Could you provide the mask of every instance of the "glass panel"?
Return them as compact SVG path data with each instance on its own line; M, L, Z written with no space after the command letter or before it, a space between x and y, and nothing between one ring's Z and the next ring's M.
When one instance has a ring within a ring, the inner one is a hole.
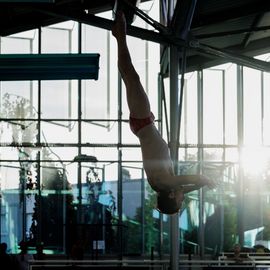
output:
M82 211L80 221L75 232L80 239L85 243L85 254L94 254L96 247L96 241L101 241L103 246L100 250L110 253L117 250L117 243L116 239L117 231L117 227L114 223L116 213L117 199L117 183L116 179L113 181L106 181L106 165L99 163L92 165L85 163L82 167ZM78 190L76 192L78 195ZM76 203L78 203L77 199ZM79 210L79 203L78 208Z
M244 145L261 145L261 124L262 126L261 117L261 72L248 68L244 68L243 72L244 80Z
M144 250L145 254L149 254L149 256L153 250L154 254L161 251L160 240L159 242L160 224L160 212L156 210L156 195L155 193L149 185L147 181L145 181L144 200L144 226L143 230L144 236Z
M162 131L163 137L167 142L168 140L170 125L170 113L169 94L169 82L168 78L166 78L163 80L164 84L164 91L166 102L166 109L163 101L162 102ZM166 116L166 111L167 109L167 114ZM167 126L168 123L168 128Z
M35 204L31 228L32 235L29 241L35 244L38 240L38 232L41 231L41 238L45 246L49 247L53 252L57 253L62 252L66 249L67 252L70 252L70 239L72 235L69 227L76 222L76 212L73 203L74 198L71 184L68 179L66 170L60 165L53 162L41 162L40 175L40 180L37 174L37 182L39 179L42 188L41 193L35 196ZM46 208L46 211L42 210Z
M27 39L16 37L1 37L1 53L4 54L15 54L22 53L20 54L28 53L32 53L31 48L31 39Z
M204 144L217 144L215 143L221 144L223 141L223 82L222 71L212 70L204 70L203 73L203 126L204 124L203 130L204 134L203 139Z
M31 116L30 112L35 113L37 109L37 105L33 101L33 88L37 90L35 83L28 81L5 81L1 83L1 109L2 113L7 112L7 114L2 116L9 117L13 117L26 118ZM15 114L16 109L20 107L20 110L22 107L23 105L24 111L24 115L18 114L20 113Z
M159 46L157 43L145 42L145 54L146 54L144 59L145 71L145 89L148 94L148 96L151 106L151 110L155 116L157 121L158 117L158 105L159 99L158 94L158 75L160 70L159 59L156 54L159 50Z
M270 153L268 148L258 147L247 147L243 149L242 158L241 162L244 169L247 174L256 175L258 175L264 172L264 171L268 166L268 165L270 158Z
M243 182L244 184L244 203L243 208L244 217L243 215L245 245L252 246L260 244L264 245L267 248L269 248L268 233L267 235L268 228L269 204L268 200L269 188L269 167L270 153L268 148L257 147L247 147L243 149L243 153L242 164L244 172Z
M109 57L102 57L108 54L109 44L109 37L108 32L88 25L83 25L83 53L99 53L101 56L99 62L100 69L99 70L99 77L97 81L90 80L84 81L82 88L83 93L82 98L82 118L95 118L99 119L110 118L111 106L112 101L112 107L116 107L117 97L117 87L111 87L109 82L110 66ZM110 90L112 94L108 94Z
M263 85L264 89L263 96L264 94L263 103L264 108L263 117L263 143L267 145L270 145L270 74L268 73L264 73L264 78Z
M6 242L12 253L17 253L18 251L17 247L19 243L24 237L29 238L31 233L30 226L31 228L31 218L33 211L33 200L34 196L31 192L35 182L35 166L29 162L20 162L22 163L14 162L1 162L0 168L1 178L1 196L2 194L1 203L1 241Z
M223 159L223 149L215 148L206 148L208 149L204 149L203 156L204 156L204 160L207 161L222 161Z
M128 254L140 254L142 247L143 234L142 219L142 204L142 190L144 190L143 172L142 168L136 166L136 164L123 164L122 170L123 184L123 216L125 221L124 224L126 225L125 236L126 239L130 239L130 241L126 241L125 250Z
M239 158L238 149L233 148L229 149L231 148L227 149L225 149L225 161L238 162L239 160Z
M77 117L78 113L78 102L77 81L72 81L61 80L59 81L42 81L41 88L41 110L43 118L55 118L53 119L62 118L67 119Z
M205 219L206 217L205 226L205 241L206 253L211 254L221 251L230 250L237 240L237 213L236 184L235 186L236 180L237 170L234 165L222 166L221 163L204 164L204 174L220 183L216 189L209 190L208 188L205 188Z
M43 147L41 151L41 160L50 160L55 163L59 167L67 166L67 168L68 168L74 160L75 156L77 156L78 151L77 147L66 147L68 146L60 147L53 147L45 146L47 147Z
M78 139L78 131L77 123L73 121L54 121L52 122L41 122L41 135L42 133L41 141L47 143L77 143Z
M1 147L0 152L0 156L2 161L8 160L13 161L18 161L18 160L22 161L26 161L35 160L38 152L39 152L40 149L35 147L33 144L33 147L28 147L16 146L18 147L11 146L13 147L7 146Z
M197 142L197 137L198 133L197 128L198 122L197 124L198 119L197 106L197 74L198 73L195 72L188 74L186 76L186 85L183 98L182 119L181 118L180 143L183 144L196 144Z
M83 122L82 125L82 143L101 143L106 144L115 143L115 145L118 141L118 122L114 121L112 122L106 121L98 122L94 122L90 121L92 122Z
M108 104L107 99L107 94L105 85L101 85L101 84L106 82L104 79L103 81L99 78L98 82L93 80L83 81L82 88L82 118L87 119L104 119L108 118L108 114L107 114L110 109L110 107L106 104ZM117 101L115 98L115 102Z
M122 159L125 161L141 161L142 159L141 148L125 148L123 149L122 150Z
M109 162L118 161L118 152L116 148L112 147L84 147L81 152L84 154L96 157L98 161Z
M37 131L37 121L28 121L23 119L33 118L37 118L37 114L36 105L33 99L33 86L34 86L31 82L25 81L27 82L2 82L1 95L1 117L6 119L10 118L10 120L4 121L1 122L1 132L0 141L3 143L25 143L32 143L36 142ZM23 120L16 120L21 119Z
M236 69L236 65L232 64L231 64L227 70L226 68L225 75L225 143L228 144L237 144L238 140L237 139L237 90Z
M68 30L62 29L58 29L50 27L44 27L46 28L42 28L42 53L66 53L70 52L71 44L70 36L70 32Z
M198 160L198 151L200 151L196 148L189 148L188 150L187 148L187 153L186 160L189 161L193 161Z
M245 174L244 183L245 183L244 206L243 212L244 214L243 218L244 224L244 244L247 246L263 245L264 247L269 248L270 247L268 231L269 225L269 189L268 176L266 182L264 176L266 171L269 171L269 167L264 171L259 173L251 172L245 170Z
M38 130L37 129L37 121L17 120L12 120L5 122L1 121L0 127L2 131L0 138L2 145L8 145L12 143L16 144L25 143L36 143Z
M185 195L185 199L183 204L182 206L180 220L181 231L181 235L184 241L183 242L183 249L186 253L190 252L193 254L197 254L198 250L198 244L199 238L198 234L199 230L199 195L198 191L193 191Z

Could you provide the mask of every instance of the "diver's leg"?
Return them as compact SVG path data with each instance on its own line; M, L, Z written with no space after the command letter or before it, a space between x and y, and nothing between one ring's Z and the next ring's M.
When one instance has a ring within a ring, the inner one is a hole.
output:
M138 118L144 118L149 117L151 112L148 98L140 81L140 78L133 65L132 62L127 44L126 35L126 26L125 15L120 11L116 16L115 23L113 27L112 32L115 37L117 41L118 55L118 67L125 84L126 88L127 99L128 105L130 112L131 117Z

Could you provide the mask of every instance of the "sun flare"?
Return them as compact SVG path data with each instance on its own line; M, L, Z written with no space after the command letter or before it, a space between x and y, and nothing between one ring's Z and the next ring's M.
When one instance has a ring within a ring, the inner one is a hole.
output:
M257 175L263 173L267 166L267 163L269 159L269 151L266 149L262 147L249 147L243 149L241 162L245 173L253 175Z

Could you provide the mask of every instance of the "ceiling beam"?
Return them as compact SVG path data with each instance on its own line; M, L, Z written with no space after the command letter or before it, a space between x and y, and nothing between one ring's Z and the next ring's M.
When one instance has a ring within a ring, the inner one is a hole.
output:
M242 43L242 47L244 48L248 46L248 45L251 40L253 33L254 32L249 32L247 33L246 33L245 37ZM260 14L256 15L250 28L255 27L257 27L262 19L263 18L263 14Z
M150 41L168 45L171 44L175 45L181 48L185 47L195 51L217 57L225 58L228 62L232 62L241 65L247 66L251 68L258 69L263 71L270 72L270 63L242 55L227 51L223 49L216 48L205 45L196 40L188 42L182 39L166 33L161 34L153 31L144 29L130 25L127 25L127 34L135 37ZM59 9L47 9L36 9L43 13L51 14L53 16L57 16L61 17L66 20L72 20L87 24L101 28L111 30L113 23L113 21L96 16L92 14L80 13L75 13L71 11Z
M32 3L36 4L37 3L53 3L56 1L54 0L0 0L0 3L9 3L7 4L14 3Z
M206 54L198 51L197 50L196 54L189 55L187 59L188 64L186 72L192 72L192 71L204 69L223 64L228 63L227 59L225 58L216 57L213 55ZM229 51L233 51L235 53L239 52L243 55L249 56L250 58L257 55L269 53L270 47L270 38L266 38L259 41L253 41L249 44L247 48L241 48L238 46L234 46L227 48Z
M193 19L194 11L196 6L197 0L180 0L182 1L177 1L174 11L173 17L171 22L170 27L173 33L178 37L184 39L186 39L189 33L191 24Z
M239 34L257 32L270 30L270 25L266 26L255 27L245 28L234 30L218 32L214 32L205 34L200 34L196 35L195 33L194 37L197 39L206 39L210 38L228 36L235 35Z
M192 28L194 29L208 25L215 24L231 20L240 19L238 18L264 13L270 11L270 0L258 0L254 3L247 3L243 0L243 5L240 5L235 8L230 8L226 9L225 7L221 10L206 11L202 10L200 4L204 6L204 0L198 2L196 11L195 11L192 24Z
M194 46L193 46L196 50L197 51L206 55L210 55L222 58L227 60L227 62L230 62L256 69L267 72L270 72L270 62L268 62L252 58L248 56L242 55L222 49L218 49L207 45L201 44L194 44Z

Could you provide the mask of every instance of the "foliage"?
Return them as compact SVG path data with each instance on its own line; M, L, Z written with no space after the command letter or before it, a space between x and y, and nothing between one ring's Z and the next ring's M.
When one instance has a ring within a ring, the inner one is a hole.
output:
M230 202L230 204L224 205L224 230L224 250L230 250L233 245L237 242L237 209L234 204L233 206Z
M142 218L142 214L144 215L144 236L143 234L144 242L144 247L145 253L149 255L151 253L151 249L158 250L158 239L159 233L158 224L159 220L153 217L153 212L155 208L156 202L156 198L155 193L147 183L146 188L146 192L147 196L144 201L144 214L142 211L143 207L138 207L136 210L135 220L126 220L126 224L128 228L126 238L128 239L126 248L129 253L135 253L137 254L142 252L142 239L141 234L142 236L141 226L143 221Z
M73 204L73 198L71 185L68 181L65 169L58 167L51 162L44 163L41 169L42 185L41 189L43 194L42 196L36 196L36 202L33 215L31 230L33 238L29 240L33 243L37 243L40 236L45 246L53 246L58 248L63 246L63 228L67 228L69 224L74 223L75 214ZM48 149L44 148L43 151L43 155L44 159L49 160L50 156ZM41 236L38 235L38 229L41 234Z
M12 142L17 147L18 153L18 159L20 162L19 183L20 191L20 198L21 204L25 204L25 194L27 190L47 190L54 191L56 194L48 194L48 196L42 196L36 193L34 197L35 202L34 211L32 218L32 224L30 230L28 243L35 245L41 238L45 245L62 246L63 242L63 235L62 231L65 223L73 220L73 208L72 204L73 198L71 194L65 194L65 202L66 208L65 210L66 220L63 220L64 207L63 204L63 195L60 191L67 190L71 190L71 186L68 183L65 170L57 167L51 163L43 166L42 170L37 166L41 165L31 162L32 159L39 159L39 153L35 152L38 132L38 128L36 119L37 113L29 100L23 97L5 93L3 99L1 115L7 119L1 126L3 132L4 129L11 129ZM48 150L43 148L44 159L50 159ZM40 181L43 185L39 187L37 177L41 177ZM37 157L32 155L36 153Z
M36 112L34 108L31 104L29 100L21 96L11 95L7 93L3 95L3 100L1 114L3 118L7 118L7 124L11 127L12 133L12 138L14 143L20 143L25 142L34 143L36 140L37 132L38 132L37 128L36 121L26 120L24 119L34 119L36 116ZM29 151L32 149L24 149L27 154L30 155ZM2 132L4 127L2 124ZM8 119L13 119L9 121Z

